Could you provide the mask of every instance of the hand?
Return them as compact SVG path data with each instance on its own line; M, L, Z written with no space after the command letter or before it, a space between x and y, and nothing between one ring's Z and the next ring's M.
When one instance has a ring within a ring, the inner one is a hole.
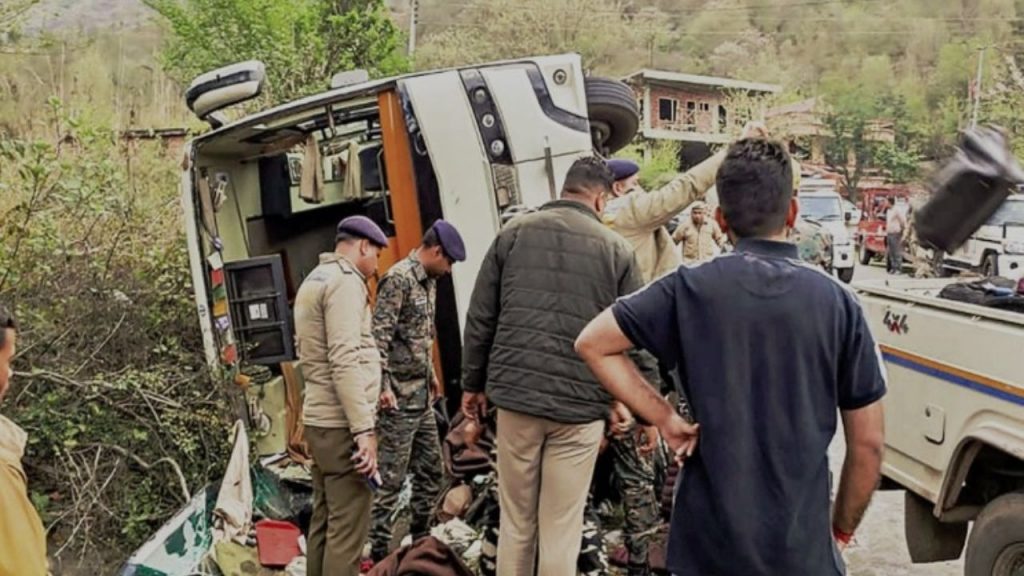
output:
M463 437L466 444L471 447L475 446L482 436L484 429L482 425L476 421L472 420L467 420L463 432Z
M442 396L441 395L441 386L439 382L436 377L433 377L430 383L429 390L429 398L431 402Z
M383 411L392 411L397 409L397 399L393 391L389 388L382 392L379 398L379 408Z
M837 540L836 539L835 544L839 552L842 553L846 550L849 545L850 544L846 543Z
M613 402L609 414L609 425L612 435L617 438L621 438L630 432L634 422L633 417L628 408L620 402Z
M377 441L374 433L370 432L359 435L356 439L357 450L352 459L355 463L355 470L359 473L367 477L371 476L377 472Z
M766 126L763 122L753 121L745 125L741 134L741 139L754 138L765 139L769 139L769 132Z
M676 462L681 465L685 459L692 455L697 445L699 429L699 425L689 424L680 416L673 413L669 420L659 428L662 436L666 442Z
M487 402L485 394L481 392L474 393L472 392L464 392L462 398L461 405L461 409L465 416L471 420L480 424L486 416L487 408Z
M637 429L637 444L640 455L648 455L653 453L657 447L660 436L659 432L656 426L644 426Z

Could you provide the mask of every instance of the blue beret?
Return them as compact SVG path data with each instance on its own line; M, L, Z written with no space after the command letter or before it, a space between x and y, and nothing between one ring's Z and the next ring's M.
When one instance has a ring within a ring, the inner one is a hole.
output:
M437 220L432 227L437 235L444 253L453 260L457 262L461 262L465 260L466 256L465 248L463 240L456 228L449 223L443 220Z
M364 216L349 216L338 223L337 230L338 235L345 234L365 239L382 248L387 247L388 243L387 237L378 225L370 219Z
M639 165L631 160L625 159L612 159L605 162L614 175L615 181L619 181L630 177L638 173L640 168Z

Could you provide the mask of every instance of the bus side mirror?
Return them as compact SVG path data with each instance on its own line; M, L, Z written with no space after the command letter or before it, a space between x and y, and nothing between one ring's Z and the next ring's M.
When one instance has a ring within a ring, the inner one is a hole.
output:
M224 121L216 117L215 113L225 108L253 99L261 94L265 79L265 66L261 61L253 60L223 67L201 75L195 78L185 93L186 103L189 108L199 119L210 122L215 128Z

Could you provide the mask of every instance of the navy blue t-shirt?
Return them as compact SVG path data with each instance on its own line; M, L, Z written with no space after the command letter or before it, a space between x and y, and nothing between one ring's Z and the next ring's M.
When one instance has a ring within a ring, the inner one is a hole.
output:
M672 516L667 568L681 576L834 576L845 571L832 543L827 449L837 428L837 409L854 410L879 400L885 393L884 369L860 306L852 292L822 272L800 262L793 244L758 240L742 240L735 252L693 268L681 268L617 303L612 309L619 326L634 344L651 352L665 365L678 367L685 394L701 427L698 448L685 465Z

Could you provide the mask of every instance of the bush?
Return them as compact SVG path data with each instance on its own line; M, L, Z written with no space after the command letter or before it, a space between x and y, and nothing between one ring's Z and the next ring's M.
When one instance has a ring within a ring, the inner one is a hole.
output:
M657 190L672 180L679 173L680 143L672 141L658 141L651 144L650 158L644 162L642 151L638 148L628 149L620 152L620 156L633 159L640 165L639 180L642 187L647 190Z
M222 472L228 446L225 391L211 381L204 364L180 216L175 162L157 150L134 150L123 145L113 132L67 116L59 102L53 101L56 138L31 140L0 136L0 302L13 307L22 327L14 384L2 411L26 429L30 437L25 462L31 494L50 536L50 554L64 565L74 565L88 573L120 563L195 491Z

